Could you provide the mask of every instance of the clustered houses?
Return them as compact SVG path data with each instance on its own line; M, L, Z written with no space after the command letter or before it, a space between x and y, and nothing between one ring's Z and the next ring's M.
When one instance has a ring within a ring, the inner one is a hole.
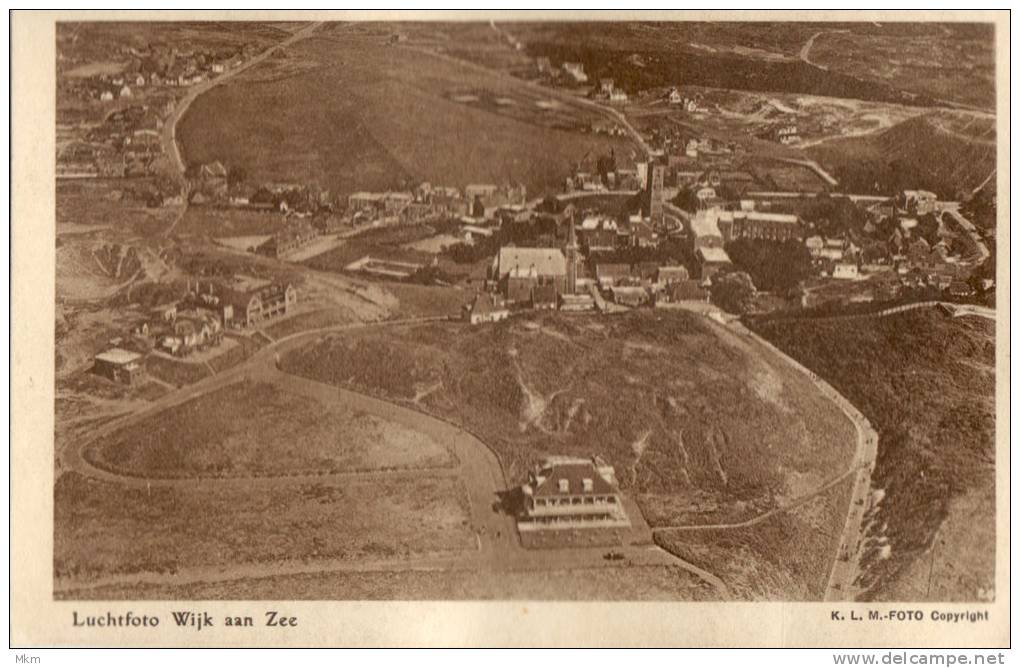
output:
M523 309L557 309L570 312L613 309L612 304L631 307L680 301L703 300L707 297L700 280L692 279L686 267L668 261L648 260L623 263L611 259L644 250L647 257L653 257L660 242L658 233L648 220L637 214L622 222L606 215L586 215L579 224L571 206L555 219L559 233L547 245L530 247L502 246L494 256L485 285L493 296L493 303L504 305L508 313ZM495 318L473 318L472 323L491 321ZM470 304L465 306L465 315L476 308ZM489 310L487 301L481 308L484 314Z
M682 94L678 88L673 86L666 95L666 99L670 105L677 105L685 111L689 113L696 113L703 110L701 106L703 97L699 94L691 96L686 96Z
M629 99L627 94L623 89L616 87L613 79L600 79L598 90L593 93L596 99L608 100L611 104L625 104Z
M575 62L564 62L562 65L563 72L571 78L574 83L583 84L588 81L588 77L584 70L583 64Z
M897 198L897 204L909 213L913 215L922 215L933 213L936 209L937 195L929 191L919 190L904 190Z
M156 89L184 87L196 84L238 67L251 57L258 49L253 43L240 48L226 47L218 49L182 50L176 47L152 46L146 49L124 48L114 59L127 63L120 73L100 73L90 77L73 79L61 78L62 94L80 100L95 100L106 102L121 98L136 97L142 91L149 93Z
M688 301L707 301L708 294L700 280L690 278L687 268L683 266L661 265L655 262L639 262L634 264L618 263L600 263L596 265L596 278L599 288L605 293L609 295L614 303L631 307Z
M439 218L459 218L470 224L516 214L530 215L526 208L526 189L522 184L508 183L503 185L489 184L469 184L462 190L452 187L436 186L424 181L411 191L357 192L348 196L346 204L347 216L354 225L372 223L376 221L410 223Z
M145 339L155 349L174 356L183 357L218 345L222 342L224 334L224 322L213 283L192 285L189 280L185 293L178 301L157 306L151 310L150 317L140 323L135 329L135 334Z
M801 141L797 126L792 124L786 124L770 128L762 137L768 139L784 145L796 144Z
M610 154L596 155L589 154L575 164L571 173L565 180L565 192L637 191L643 187L643 177L638 169L624 169L617 166L614 151L610 150ZM614 124L601 122L591 125L592 132L611 134L626 134Z
M155 173L156 161L163 153L160 131L163 125L163 119L155 109L148 105L133 105L109 113L100 124L90 129L84 136L66 143L58 152L56 162L56 174L58 179L83 178L118 178L150 175Z
M137 324L132 333L131 350L122 349L120 339L115 339L116 347L95 356L94 372L117 382L132 383L142 373L141 362L143 354L152 351L161 354L183 357L218 346L222 343L227 329L246 329L272 318L288 314L297 304L297 290L292 286L244 276L237 276L228 281L222 280L188 282L183 295L177 300L153 307L146 318Z
M184 296L175 304L158 307L163 320L175 323L183 318L193 323L192 329L198 331L207 330L206 342L215 344L222 339L223 329L246 329L269 319L287 314L298 302L297 292L293 285L273 282L248 276L238 275L229 280L189 283ZM185 345L185 352L192 346Z
M524 531L613 528L630 527L630 521L623 506L614 469L597 456L589 459L565 457L550 457L531 472L526 483L521 487L523 502L517 528Z

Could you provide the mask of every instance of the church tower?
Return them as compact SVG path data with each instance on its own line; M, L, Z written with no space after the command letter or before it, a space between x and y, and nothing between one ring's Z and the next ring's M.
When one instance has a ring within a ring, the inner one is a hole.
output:
M575 217L573 208L567 211L568 235L568 242L566 248L567 278L566 293L571 295L576 294L577 272L578 264L579 248L576 237L575 222Z

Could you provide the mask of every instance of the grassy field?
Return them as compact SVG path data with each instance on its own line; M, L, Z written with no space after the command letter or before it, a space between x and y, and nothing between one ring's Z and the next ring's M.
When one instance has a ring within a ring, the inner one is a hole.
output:
M327 406L315 399L288 393L270 384L244 381L175 407L119 431L90 448L89 456L110 469L159 478L201 475L277 475L294 473L438 467L451 465L451 455L444 445L398 424L336 406ZM237 419L239 410L250 415L247 419Z
M559 129L546 115L563 116L564 111L543 111L536 103L543 95L509 77L483 72L467 65L406 47L387 45L387 34L374 33L369 26L327 25L318 35L291 46L283 58L273 58L198 98L182 121L178 131L189 165L220 159L229 166L245 168L253 181L315 182L341 196L355 191L392 189L422 181L461 187L471 183L501 183L511 179L525 183L530 196L559 189L571 166L591 151L594 156L614 148L619 162L630 162L632 147L626 140ZM583 124L592 119L592 112L569 105L565 114ZM511 98L515 103L505 108L485 103L489 97ZM471 91L479 101L471 102L459 94ZM307 68L292 68L294 62L312 65Z
M421 571L372 571L283 576L187 586L165 586L109 587L77 592L67 598L105 600L155 600L172 599L195 600L241 599L332 600L574 600L627 601L642 600L683 601L716 600L715 592L694 576L676 566L644 566L640 567L599 568L529 572Z
M833 321L766 321L754 326L777 345L830 382L875 424L880 433L879 454L872 484L880 503L873 519L864 578L867 597L880 600L976 600L987 597L994 585L995 520L994 493L994 375L995 353L994 322L976 318L949 319L933 309L910 312L886 318Z
M112 231L130 235L153 236L168 228L177 212L171 208L150 208L145 206L144 201L134 199L124 192L128 189L143 190L147 180L143 179L119 180L115 179L83 179L79 180L58 180L56 186L56 221L61 232L74 231L75 227L94 226L109 227Z
M413 478L397 482L381 481L347 482L335 485L313 484L267 486L254 493L250 486L222 485L200 489L151 488L134 489L86 479L76 473L66 473L56 481L55 492L54 576L73 579L137 573L173 573L181 569L320 558L358 559L390 557L415 552L457 551L474 548L475 542L467 524L467 500L459 482L451 479Z
M241 363L252 355L264 345L264 340L257 337L249 337L242 335L238 335L230 338L238 344L231 347L224 352L215 356L209 360L209 365L218 373Z
M212 207L189 206L180 222L174 230L176 235L197 235L213 238L224 237L270 235L280 231L285 226L285 219L280 214L230 209L224 209Z
M163 355L151 354L145 358L144 364L146 373L163 382L176 387L181 387L192 384L212 374L207 365L172 359Z
M410 284L388 283L384 287L400 301L396 311L399 317L417 317L448 316L459 317L463 305L470 302L475 294L471 290L455 287L426 286Z
M334 326L352 324L359 322L354 313L347 309L341 307L311 311L304 313L300 313L275 322L263 328L264 332L274 339L279 339L297 333Z

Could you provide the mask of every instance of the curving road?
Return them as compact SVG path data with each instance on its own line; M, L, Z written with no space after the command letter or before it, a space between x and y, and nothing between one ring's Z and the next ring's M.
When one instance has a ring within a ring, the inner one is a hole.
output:
M320 26L323 22L313 22L282 41L268 48L241 65L218 76L194 85L190 87L185 95L177 104L169 116L164 120L163 133L163 141L164 147L176 170L182 175L185 171L185 166L176 137L176 125L197 97L263 61L275 51L307 37Z
M322 22L313 22L279 43L272 46L241 65L218 76L190 87L164 121L161 138L165 153L169 158L175 171L183 177L186 168L176 136L176 126L198 96L219 85L263 61L278 49L284 47L308 36L322 24ZM187 208L187 201L184 202L179 213L163 233L163 236L169 236L183 218ZM186 186L183 195L186 201L189 194Z
M878 436L868 420L844 397L825 381L797 361L745 326L739 320L733 319L728 327L738 335L751 340L809 378L819 391L834 404L854 425L857 435L853 460L847 470L807 493L784 505L739 522L695 525L680 525L656 527L652 531L685 531L738 529L756 525L779 513L791 511L811 501L852 476L854 485L837 553L834 558L824 595L824 601L852 599L852 588L858 572L856 556L862 543L863 523L871 487L871 478L877 455Z
M62 453L65 469L104 481L135 487L170 487L191 488L214 485L256 486L380 478L455 476L463 481L469 500L471 525L477 537L477 551L467 553L418 555L377 561L307 560L262 564L243 564L185 569L170 576L148 573L100 578L84 584L70 581L57 583L57 594L71 596L76 592L102 587L141 584L184 584L291 574L365 570L450 570L537 571L622 566L604 559L605 547L525 550L518 541L515 519L497 509L498 492L510 488L497 456L483 441L455 424L393 402L283 372L276 366L280 355L325 334L381 326L400 326L445 319L432 317L334 326L297 333L274 341L237 366L159 398L143 410L106 424L89 441ZM393 470L274 476L199 477L154 479L124 474L102 468L89 460L86 452L90 444L127 425L244 379L263 380L323 402L338 402L426 434L440 442L450 444L459 464L443 469ZM716 576L654 545L630 545L615 549L626 556L626 566L677 566L708 583L723 601L731 596L725 584Z

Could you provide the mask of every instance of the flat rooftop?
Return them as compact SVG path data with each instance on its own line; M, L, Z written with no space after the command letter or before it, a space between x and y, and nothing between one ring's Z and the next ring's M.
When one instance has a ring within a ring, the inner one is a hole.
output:
M111 348L95 356L96 360L118 365L125 365L137 362L142 358L141 354L119 348Z

